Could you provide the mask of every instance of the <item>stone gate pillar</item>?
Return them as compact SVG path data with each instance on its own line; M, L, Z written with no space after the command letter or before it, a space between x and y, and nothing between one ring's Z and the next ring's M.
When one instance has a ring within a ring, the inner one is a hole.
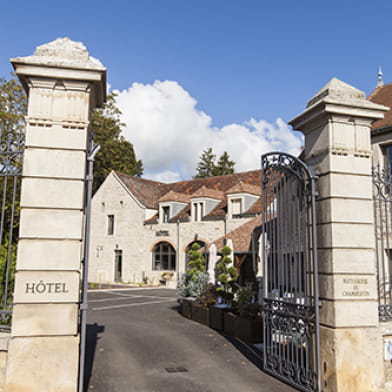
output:
M99 61L91 58L83 44L62 38L37 48L33 56L10 59L17 74L29 96L28 111L26 122L26 146L23 169L21 203L20 233L17 258L12 329L8 356L5 391L10 392L73 392L77 390L79 354L79 308L81 273L82 241L83 236L86 159L90 114L94 107L103 103L106 96L106 70Z
M378 312L375 257L375 243L372 192L370 126L373 121L382 117L388 108L367 101L364 93L337 79L332 79L320 92L308 102L306 110L290 122L294 129L302 131L305 135L305 149L302 157L320 176L318 185L319 191L317 206L318 221L319 271L320 297L322 304L320 311L321 369L323 392L363 392L378 391L383 384L383 358L381 338L378 329Z

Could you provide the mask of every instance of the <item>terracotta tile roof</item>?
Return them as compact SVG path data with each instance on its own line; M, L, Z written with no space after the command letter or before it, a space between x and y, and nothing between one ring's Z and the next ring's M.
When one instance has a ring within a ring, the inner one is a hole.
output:
M241 181L240 182L236 184L228 190L227 189L226 194L243 193L248 193L254 195L260 196L261 194L261 185L258 186L250 184L247 184Z
M224 176L218 176L201 179L195 179L168 184L131 176L122 173L116 172L116 174L124 184L141 203L147 208L158 209L158 200L170 191L191 196L198 191L205 192L200 189L204 187L210 192L215 191L226 193L231 188L240 182L258 187L261 183L261 170L256 170Z
M225 236L220 237L220 238L213 242L215 245L218 251L220 251L224 245L224 239L232 239L233 243L234 253L243 252L250 252L252 249L252 232L259 232L262 221L261 214L251 219L247 222L240 226L236 229L230 232ZM255 238L255 246L257 250L257 241L259 233L256 233Z
M191 195L191 198L202 197L212 198L214 199L223 200L224 198L224 194L223 192L219 190L206 188L207 187L203 186L200 188L195 192Z
M392 83L390 83L385 85L376 87L376 89L369 95L368 100L374 103L381 104L388 107L392 108ZM372 129L384 128L388 126L392 126L392 109L384 113L384 118L376 121L372 125Z
M245 183L258 186L261 182L261 170L255 170L246 172L223 176L218 176L201 179L196 179L185 181L169 184L165 184L168 188L176 192L183 193L191 195L197 191L204 186L204 187L209 189L216 190L226 193L226 191L241 181Z
M186 195L182 193L175 192L171 190L172 191L170 191L158 199L158 202L162 202L169 201L178 202L187 203L191 200L190 199L189 195Z
M118 172L114 172L120 179L123 183L141 203L146 207L152 209L158 209L157 201L163 195L161 188L165 184L158 182L128 175Z

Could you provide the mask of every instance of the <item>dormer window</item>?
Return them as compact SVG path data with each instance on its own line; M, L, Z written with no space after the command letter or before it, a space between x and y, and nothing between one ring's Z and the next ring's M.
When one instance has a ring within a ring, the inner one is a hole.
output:
M194 222L195 221L201 221L203 217L204 213L204 203L202 202L193 202L192 205L192 210L193 208L192 214Z
M168 206L163 206L162 209L162 223L168 223L168 222L170 218L170 207Z
M232 216L239 215L242 213L242 202L241 198L236 198L238 199L231 199L231 208Z

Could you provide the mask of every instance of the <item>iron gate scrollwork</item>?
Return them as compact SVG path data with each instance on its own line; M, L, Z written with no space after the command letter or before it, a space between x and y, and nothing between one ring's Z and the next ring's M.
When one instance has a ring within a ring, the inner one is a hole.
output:
M315 199L316 195L315 186L316 179L304 162L288 154L274 152L262 155L262 225L263 297L264 337L263 359L265 371L303 391L321 391L319 348L319 311Z

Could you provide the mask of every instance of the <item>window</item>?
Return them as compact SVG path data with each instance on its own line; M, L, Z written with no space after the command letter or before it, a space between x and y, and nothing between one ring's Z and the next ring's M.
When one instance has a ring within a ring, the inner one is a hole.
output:
M153 270L176 270L176 252L172 246L167 242L160 242L154 247L153 256Z
M170 218L170 208L169 206L165 206L163 207L162 208L162 222L164 223L168 223L168 222Z
M109 235L113 235L114 233L114 215L108 215L107 219L108 223L107 228L107 234Z
M231 202L232 216L241 214L241 199L233 199Z
M193 205L193 217L194 221L201 221L204 214L204 203L202 202L194 202Z
M122 278L122 250L115 250L115 261L114 265L115 271L115 279L113 279L117 282L121 282Z

